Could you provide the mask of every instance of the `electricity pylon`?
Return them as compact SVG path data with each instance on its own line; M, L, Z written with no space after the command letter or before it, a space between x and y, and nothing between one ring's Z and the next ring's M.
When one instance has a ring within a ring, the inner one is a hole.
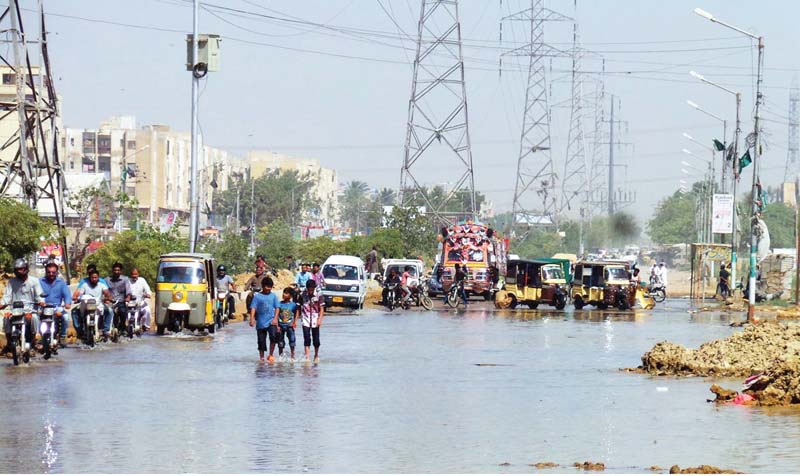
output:
M544 42L544 23L552 21L568 21L572 19L544 7L544 0L532 0L530 8L503 18L504 21L522 21L530 24L530 40L528 44L507 52L502 56L525 56L529 58L527 83L514 196L512 210L514 227L537 225L551 225L556 223L557 208L556 201L556 175L551 154L550 119L550 112L548 104L545 68L545 58L566 55Z
M31 42L25 30L19 0L9 0L9 5L0 16L0 30L5 33L6 42L11 44L11 59L6 52L0 53L0 59L12 72L16 93L14 99L0 100L0 121L8 125L10 130L16 129L0 146L0 197L8 197L24 201L41 213L43 203L51 204L56 225L62 232L64 225L64 179L58 151L59 129L59 108L48 52L48 41L43 4L43 0L38 0L38 39ZM64 251L65 267L68 271L66 242L62 240Z
M784 178L784 182L794 182L800 175L800 159L800 88L798 84L796 76L793 80L790 91L788 115L788 147Z
M476 209L472 158L468 122L468 116L460 26L457 0L422 0L418 27L417 46L414 64L412 87L408 110L408 118L403 165L401 171L400 202L405 206L425 204L428 213L445 222L450 222L454 216L476 216ZM429 192L421 173L421 166L434 164L448 171L449 189L440 198ZM462 198L465 191L468 196L465 201L468 209L455 208L454 197Z

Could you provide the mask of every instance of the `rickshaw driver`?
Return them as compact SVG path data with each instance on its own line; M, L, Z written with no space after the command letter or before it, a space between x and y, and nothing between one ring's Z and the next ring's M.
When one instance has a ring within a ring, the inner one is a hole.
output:
M227 293L226 302L227 300L227 311L229 320L233 318L235 302L234 300L233 293L237 292L235 283L231 276L226 274L226 269L224 265L219 265L217 268L217 273L215 285L218 291Z

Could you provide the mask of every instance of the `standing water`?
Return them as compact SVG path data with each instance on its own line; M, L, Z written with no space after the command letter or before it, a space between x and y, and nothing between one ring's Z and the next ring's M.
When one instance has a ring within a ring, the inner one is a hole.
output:
M707 464L749 472L791 472L800 468L800 412L706 404L712 381L736 388L739 380L660 378L618 371L639 364L641 355L659 341L668 340L691 347L732 334L727 315L687 314L687 304L677 301L651 312L496 311L481 303L467 310L399 313L368 309L357 315L329 315L322 330L321 364L297 362L257 363L255 331L238 322L210 338L188 339L150 336L122 344L61 351L57 360L13 368L8 361L0 361L4 394L0 422L0 469L8 472L527 472L531 463L550 461L563 465L552 471L573 471L572 462L601 461L612 472L641 472L652 466Z

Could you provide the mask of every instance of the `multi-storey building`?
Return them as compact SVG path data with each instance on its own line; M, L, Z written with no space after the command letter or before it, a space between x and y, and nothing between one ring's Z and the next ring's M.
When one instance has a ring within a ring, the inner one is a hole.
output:
M150 125L138 128L134 117L124 116L107 120L97 129L78 130L67 129L64 144L68 172L105 173L113 193L122 190L138 202L139 210L149 222L156 224L171 216L187 224L189 215L191 137L189 133L173 131L168 126ZM245 168L242 161L223 150L203 145L198 158L200 226L210 225L210 218L214 216L206 213L210 208L214 194L226 190L231 183L230 175L243 172Z
M327 229L335 226L338 221L338 203L339 187L336 170L322 167L318 159L299 158L267 151L250 151L247 157L247 162L251 169L252 176L257 178L271 171L280 170L288 171L292 170L310 178L314 185L311 190L314 205L308 215L300 218L306 224L315 224Z

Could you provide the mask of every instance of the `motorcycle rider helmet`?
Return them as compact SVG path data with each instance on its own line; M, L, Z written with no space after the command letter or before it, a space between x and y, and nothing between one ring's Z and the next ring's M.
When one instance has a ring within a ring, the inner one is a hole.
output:
M24 279L28 274L29 266L27 260L23 258L19 258L14 261L14 272L15 276L19 279Z
M226 271L226 269L224 265L219 265L217 268L217 273L220 274L224 274Z

